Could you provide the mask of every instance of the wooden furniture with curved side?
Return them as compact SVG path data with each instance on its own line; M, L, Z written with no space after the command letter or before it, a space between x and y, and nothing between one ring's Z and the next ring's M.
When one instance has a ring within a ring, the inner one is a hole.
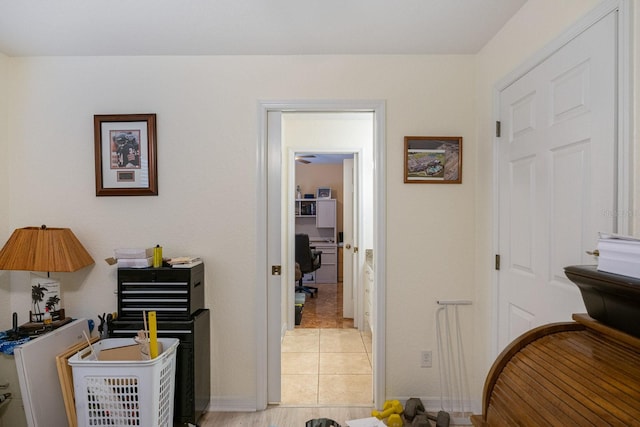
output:
M539 327L524 334L513 342L499 355L489 372L483 390L482 415L472 415L471 420L475 427L499 426L640 426L640 339L605 325L584 314L573 314L575 322L555 323Z

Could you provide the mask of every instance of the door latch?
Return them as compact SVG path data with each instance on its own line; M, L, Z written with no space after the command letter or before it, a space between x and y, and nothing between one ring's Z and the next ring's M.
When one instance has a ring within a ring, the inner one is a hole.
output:
M273 265L271 274L275 276L277 276L281 275L281 266L279 265Z

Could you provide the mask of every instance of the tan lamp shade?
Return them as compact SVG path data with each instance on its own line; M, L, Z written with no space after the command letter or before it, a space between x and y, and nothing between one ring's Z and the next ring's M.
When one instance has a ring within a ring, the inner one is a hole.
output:
M16 229L0 252L0 270L20 270L50 272L72 272L95 263L93 259L69 228L48 228L44 225L40 227L28 227Z

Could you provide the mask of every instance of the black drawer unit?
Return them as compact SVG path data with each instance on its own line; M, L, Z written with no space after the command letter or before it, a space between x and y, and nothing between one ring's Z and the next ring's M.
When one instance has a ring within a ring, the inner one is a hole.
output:
M190 268L118 268L118 315L120 320L141 320L144 312L155 311L158 321L167 320L189 320L197 310L204 308L204 264L200 264Z
M157 326L157 333L159 338L178 338L180 342L176 357L176 373L174 411L174 427L197 425L199 419L203 413L207 411L210 399L210 312L207 308L199 310L188 320L158 321ZM142 321L128 321L118 319L112 323L108 336L116 338L127 338L135 336L144 327Z

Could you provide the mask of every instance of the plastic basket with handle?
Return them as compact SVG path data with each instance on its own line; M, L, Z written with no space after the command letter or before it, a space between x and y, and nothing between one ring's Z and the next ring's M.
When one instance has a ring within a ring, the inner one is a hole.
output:
M173 426L173 410L176 356L179 340L174 338L160 338L164 351L154 359L135 361L130 360L102 361L84 353L79 353L69 358L69 364L72 368L77 418L79 426L148 426L169 427ZM103 339L92 346L96 357L103 350L131 345L135 341L125 338Z

